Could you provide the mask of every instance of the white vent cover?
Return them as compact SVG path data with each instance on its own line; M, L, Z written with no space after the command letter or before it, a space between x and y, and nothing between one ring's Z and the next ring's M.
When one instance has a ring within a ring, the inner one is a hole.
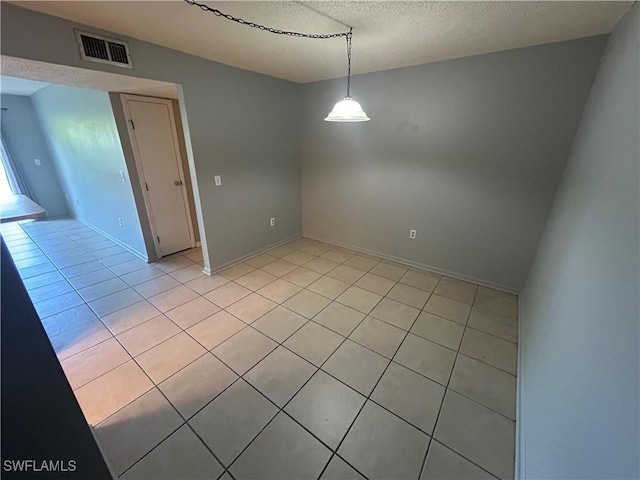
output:
M83 60L98 62L128 68L133 68L130 54L128 44L122 41L105 37L97 34L84 32L76 30L75 32L80 52Z

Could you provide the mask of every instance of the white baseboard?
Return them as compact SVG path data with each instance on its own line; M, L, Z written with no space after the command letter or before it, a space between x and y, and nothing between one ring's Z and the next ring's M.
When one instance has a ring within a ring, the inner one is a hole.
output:
M208 275L212 275L218 272L262 254L274 248L302 237L302 235L296 235L269 245L261 249L250 253L238 258L215 267L213 270L210 268L205 268L202 272Z
M337 241L320 236L303 234L303 237L332 244L356 251L386 259L409 266L412 266L438 274L447 276L509 293L518 295L519 291L511 287L455 272L414 261L399 257L367 249Z
M78 217L71 217L79 222L88 227L107 238L141 259L148 263L149 260L147 255L137 250L118 239L109 234L101 229L93 225L85 220Z

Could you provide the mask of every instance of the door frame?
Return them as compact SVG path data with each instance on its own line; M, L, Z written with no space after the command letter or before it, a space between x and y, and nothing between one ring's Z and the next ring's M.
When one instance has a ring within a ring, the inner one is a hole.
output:
M178 162L178 171L180 180L183 184L182 193L188 225L190 244L191 248L196 248L195 234L191 214L192 206L186 191L187 184L183 167L183 159L180 151L176 123L174 118L172 101L169 99L129 94L121 94L120 97L127 126L127 130L132 148L139 181L144 200L145 208L148 217L154 245L157 257L162 258L159 244L157 240L158 236L150 200L146 184L142 162L138 148L137 140L135 136L135 130L132 126L132 120L129 108L128 101L141 101L149 103L154 103L166 105L169 115L169 119L171 127L174 150Z

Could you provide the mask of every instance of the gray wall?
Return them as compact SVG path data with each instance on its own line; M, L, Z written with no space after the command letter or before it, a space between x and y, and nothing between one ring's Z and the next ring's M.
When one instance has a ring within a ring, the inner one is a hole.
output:
M356 76L352 80L352 94L373 120L360 124L331 124L322 120L336 101L345 94L345 80L318 82L304 86L303 201L303 234L396 257L516 292L522 288L537 246L606 38L598 37L489 54L419 66ZM409 240L409 229L417 229L417 239Z
M145 258L146 250L125 161L108 94L99 91L56 85L52 85L37 92L31 97L52 153L74 216L117 239ZM123 181L120 172L124 173L125 181ZM123 225L118 224L121 217Z
M46 209L48 217L62 216L68 213L68 209L60 182L51 153L45 139L30 97L1 94L0 103L9 110L2 112L1 124L2 136L22 179L27 183L34 201ZM34 159L40 159L41 165L37 166Z
M73 31L74 27L100 33L98 30L3 3L1 22L1 53L5 55L172 82L182 86L190 136L186 135L188 152L192 152L202 212L199 222L204 228L202 239L208 246L212 269L269 245L301 234L300 139L301 87L293 83L223 65L135 39L128 39L134 66L131 70L81 60ZM222 187L214 187L214 175L222 175ZM277 226L269 227L269 217L277 217ZM108 34L118 39L123 36Z
M520 301L519 420L520 478L540 479L559 478L640 478L639 397L639 368L640 162L639 27L639 9L636 5L619 23L610 37L578 130L570 157L528 280Z

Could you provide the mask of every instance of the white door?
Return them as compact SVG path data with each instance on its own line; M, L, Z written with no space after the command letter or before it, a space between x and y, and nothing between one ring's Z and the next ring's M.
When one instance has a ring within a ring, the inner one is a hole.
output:
M193 235L184 175L170 100L123 95L123 101L128 121L128 125L144 196L158 255L165 256L194 246Z

